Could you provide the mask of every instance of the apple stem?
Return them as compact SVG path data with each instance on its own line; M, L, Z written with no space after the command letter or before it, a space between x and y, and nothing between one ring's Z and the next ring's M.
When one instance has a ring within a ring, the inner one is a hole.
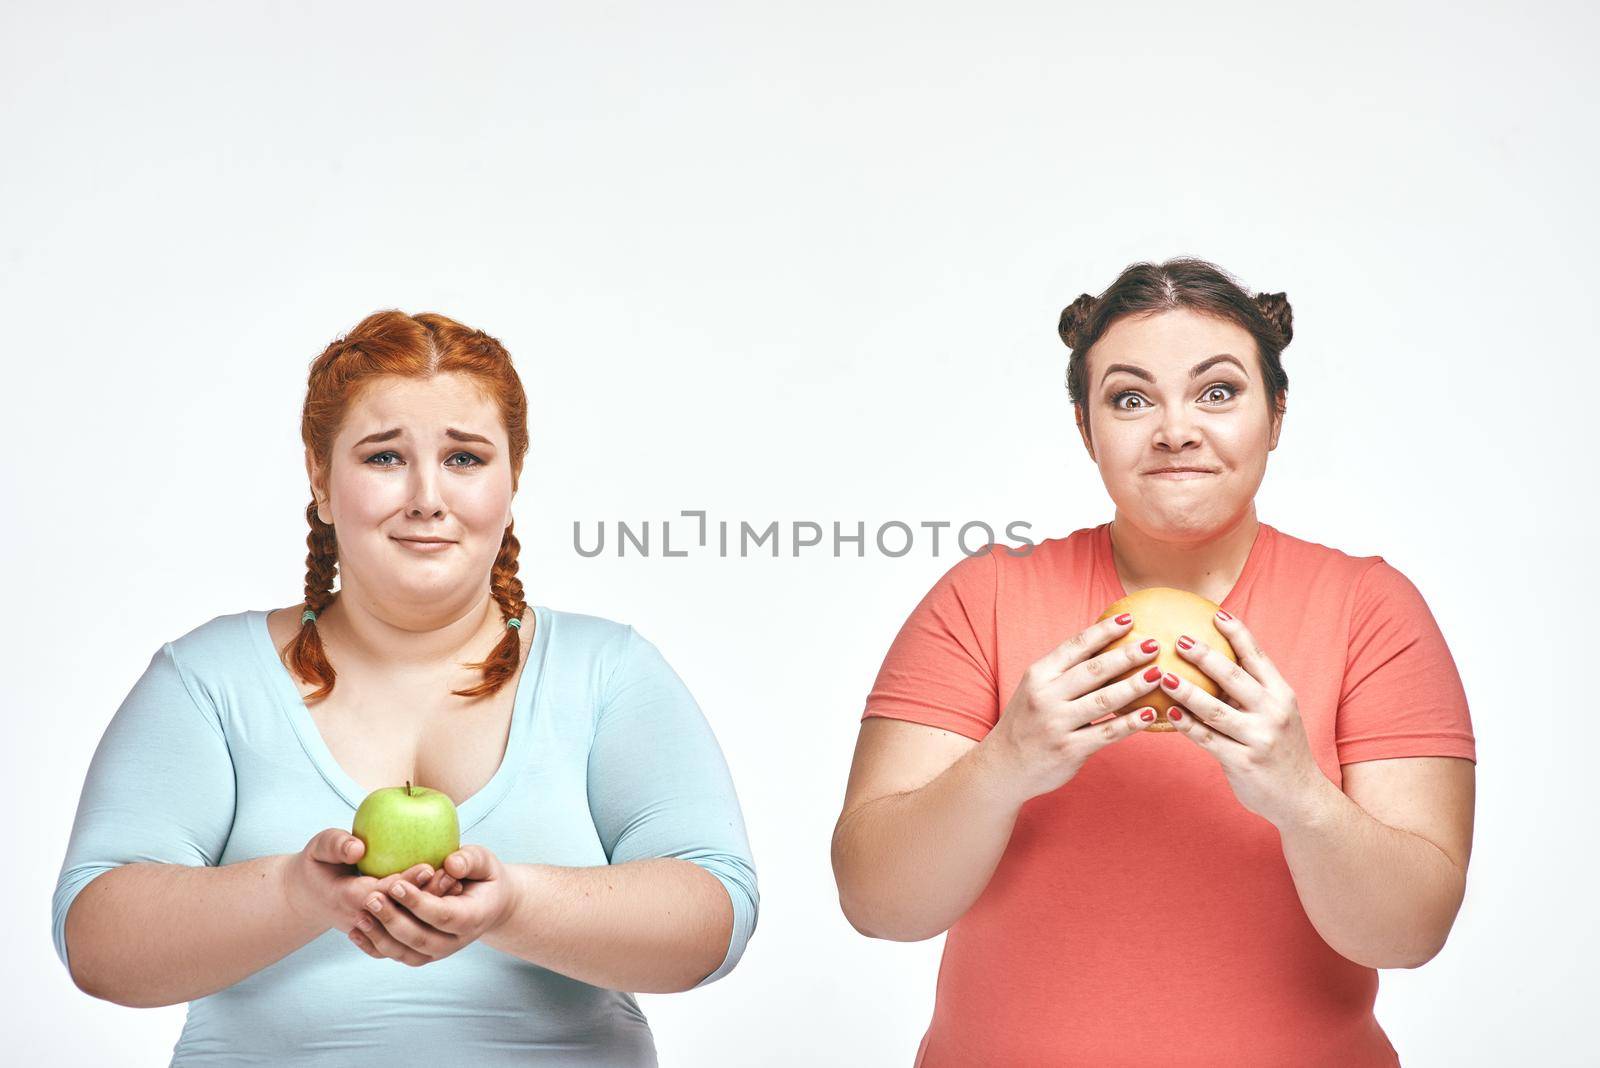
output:
M406 784L406 792L408 796L412 796L411 781L407 779Z

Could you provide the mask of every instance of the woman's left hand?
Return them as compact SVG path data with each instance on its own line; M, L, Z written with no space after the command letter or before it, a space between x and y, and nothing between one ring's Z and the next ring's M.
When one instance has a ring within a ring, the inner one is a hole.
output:
M1179 706L1168 710L1168 721L1218 760L1238 800L1247 809L1281 828L1314 805L1319 792L1332 783L1321 771L1312 753L1295 695L1241 620L1216 616L1214 624L1239 657L1237 665L1212 648L1185 635L1178 642L1179 653L1217 683L1229 702L1212 696L1188 680L1170 673L1162 681L1164 693Z
M428 890L396 881L386 895L373 894L368 903L367 927L352 933L352 941L370 956L392 958L415 967L448 957L498 927L513 912L515 888L504 864L485 846L471 844L449 854Z

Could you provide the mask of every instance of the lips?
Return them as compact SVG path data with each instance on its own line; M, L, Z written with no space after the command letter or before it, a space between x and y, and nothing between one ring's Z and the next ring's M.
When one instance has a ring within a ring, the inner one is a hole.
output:
M1166 469L1157 471L1146 472L1147 477L1154 477L1169 480L1187 480L1213 476L1216 472L1196 469Z

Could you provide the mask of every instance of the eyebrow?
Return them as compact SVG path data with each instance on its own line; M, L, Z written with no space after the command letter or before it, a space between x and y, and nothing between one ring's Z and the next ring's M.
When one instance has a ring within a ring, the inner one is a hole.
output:
M1232 362L1248 377L1248 373L1240 361L1231 354L1224 353L1212 356L1194 365L1188 374L1191 380L1198 377L1215 364L1222 362ZM1155 378L1147 371L1134 365L1124 364L1113 364L1107 368L1102 378L1102 384L1114 373L1119 371L1128 373L1154 384Z
M367 444L388 441L402 434L403 430L399 427L368 435L356 443L352 448L359 448ZM493 442L485 437L451 428L446 428L445 435L455 441L479 443L492 446Z

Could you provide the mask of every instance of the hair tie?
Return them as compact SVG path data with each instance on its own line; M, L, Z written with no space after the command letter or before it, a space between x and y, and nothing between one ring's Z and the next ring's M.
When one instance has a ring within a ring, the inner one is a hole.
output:
M520 630L522 623L523 622L519 619L514 618L507 621L507 626L516 628Z
M303 613L301 623L304 624L315 620L317 613L310 609L306 609Z

